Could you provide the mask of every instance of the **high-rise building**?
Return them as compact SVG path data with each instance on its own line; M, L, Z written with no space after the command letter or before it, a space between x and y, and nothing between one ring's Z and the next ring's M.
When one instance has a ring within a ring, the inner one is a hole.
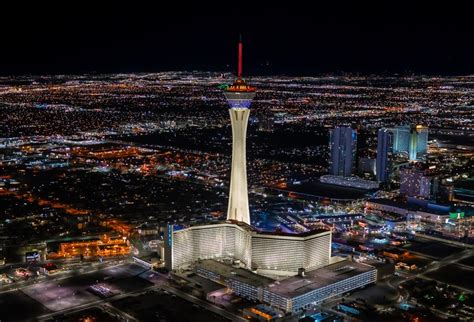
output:
M258 130L262 132L272 132L274 129L274 121L273 117L265 116L267 117L262 117L259 122L259 125Z
M175 227L171 224L167 228L167 239L165 245L165 260L169 269L178 269L189 266L201 259L223 259L230 258L238 260L246 267L264 271L294 273L298 272L299 267L308 270L315 269L330 264L332 235L330 230L314 230L301 234L287 234L281 233L277 234L260 232L248 225L229 221L225 223L192 226L185 228Z
M410 127L410 134L409 157L409 161L413 161L422 159L427 152L428 132L428 128L420 125Z
M233 141L232 142L232 162L228 208L227 219L241 221L250 224L250 218L247 185L246 162L246 135L248 120L250 112L250 106L255 95L256 89L255 87L248 86L242 78L242 43L240 39L238 46L238 77L236 81L225 90L224 94L230 107L229 112L231 120Z
M386 129L381 129L378 131L377 146L376 171L376 177L378 182L386 183L390 181L391 169L391 159L393 151L394 135L390 130Z
M433 178L427 175L426 171L417 167L409 167L400 170L400 193L405 195L409 197L416 197L429 198L431 194Z
M393 133L393 153L408 153L409 147L410 132L410 128L411 127L403 125L405 126L397 126L393 128L389 128L385 129Z
M357 144L357 133L351 127L337 127L332 129L330 133L330 174L340 176L350 176L355 168Z
M360 157L358 160L358 172L365 174L375 175L376 173L376 160L372 158L366 157Z
M427 152L428 128L424 126L420 125L413 125L411 126L405 125L401 126L397 126L393 128L389 128L385 129L393 133L393 153L406 153L410 161L414 161L422 159Z

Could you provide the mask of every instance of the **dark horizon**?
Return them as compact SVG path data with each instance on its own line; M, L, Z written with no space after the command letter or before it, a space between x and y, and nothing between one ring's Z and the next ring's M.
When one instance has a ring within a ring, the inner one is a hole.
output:
M244 44L244 76L261 75L315 76L323 74L409 74L434 75L474 75L474 61L473 27L469 22L469 11L459 7L455 8L415 5L371 5L339 4L339 8L320 7L315 11L277 7L255 8L249 13L245 9L230 10L223 15L198 7L181 11L146 8L134 9L117 7L107 9L86 7L66 10L64 14L41 7L37 10L10 16L2 22L2 29L7 31L2 40L2 50L0 54L0 75L23 75L156 72L197 70L235 73L237 37L242 32Z

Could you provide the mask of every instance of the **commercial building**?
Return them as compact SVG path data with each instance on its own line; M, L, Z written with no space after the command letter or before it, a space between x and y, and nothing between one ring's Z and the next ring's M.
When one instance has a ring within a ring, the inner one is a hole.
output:
M236 294L250 300L260 301L288 313L295 313L321 303L328 299L375 282L377 278L377 270L369 265L346 260L307 272L301 271L300 274L279 280L274 280L264 276L255 274L246 270L212 260L205 260L196 264L196 273L204 277L225 285Z
M350 176L354 171L356 159L357 137L356 131L349 127L336 127L330 131L330 174L337 176Z
M105 234L101 239L85 240L79 240L68 242L63 242L59 244L59 248L57 252L48 252L48 259L72 258L77 257L98 257L121 256L129 254L131 250L130 242L125 237L117 238L111 238Z
M399 202L388 199L379 198L381 199L373 199L366 202L366 209L376 210L399 215L404 217L404 219L410 218L413 220L441 224L445 223L450 217L450 213L451 207L449 206L441 205L423 200L414 200L409 197L409 202Z
M263 302L288 312L297 312L303 309L307 309L314 305L318 305L328 299L375 282L377 279L377 270L372 266L361 263L346 261L341 262L308 272L306 274L294 276L271 284L266 287L263 292Z
M267 277L257 274L245 269L236 267L213 260L203 260L196 263L196 274L228 287L237 295L245 299L257 301L263 297L263 288L267 285L274 281Z

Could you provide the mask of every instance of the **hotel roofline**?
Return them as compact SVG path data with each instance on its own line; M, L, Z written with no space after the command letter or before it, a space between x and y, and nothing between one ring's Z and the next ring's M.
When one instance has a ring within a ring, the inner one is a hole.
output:
M183 229L192 229L207 228L206 226L212 227L216 225L233 225L238 227L249 232L252 232L257 235L261 235L266 237L271 238L281 237L296 238L300 239L306 237L312 237L316 235L321 235L332 232L328 229L319 228L308 231L295 233L291 233L280 231L265 231L259 230L252 226L244 222L233 220L224 220L220 221L211 223L191 223L187 225L181 229L173 231L177 232Z

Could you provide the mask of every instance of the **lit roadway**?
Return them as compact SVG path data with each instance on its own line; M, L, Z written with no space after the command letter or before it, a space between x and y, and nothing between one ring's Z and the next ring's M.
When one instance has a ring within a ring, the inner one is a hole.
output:
M426 268L416 274L399 273L405 277L405 281L416 278L431 279L424 275L430 273L450 264L457 263L457 262L469 257L472 256L472 249L465 249L439 260L434 260L426 266ZM433 259L433 257L427 256L421 253L410 251L413 253L426 258ZM453 285L453 286L471 293L473 291L459 286Z
M394 276L386 280L386 284L392 288L400 290L398 287L403 283L409 280L417 278L427 279L431 280L431 278L425 276L425 274L435 271L444 266L455 263L468 257L472 255L472 249L467 249L448 256L444 258L439 261L435 260L426 266L426 268L416 274L412 274L399 272L399 274L402 278ZM451 286L469 292L473 291L456 285ZM408 295L405 290L405 300Z
M431 280L434 280L424 275L425 274L435 271L444 266L455 263L472 255L472 249L466 249L464 250L448 256L438 261L435 260L426 266L426 268L420 272L416 274L403 274L403 278L401 278L394 276L386 280L385 283L392 288L397 290L402 294L398 301L408 300L409 296L408 291L399 285L411 279L419 278ZM430 310L442 317L448 318L449 317L457 317L444 311L439 310L434 308L430 308ZM454 285L450 285L453 287L470 293L473 291L460 286Z

